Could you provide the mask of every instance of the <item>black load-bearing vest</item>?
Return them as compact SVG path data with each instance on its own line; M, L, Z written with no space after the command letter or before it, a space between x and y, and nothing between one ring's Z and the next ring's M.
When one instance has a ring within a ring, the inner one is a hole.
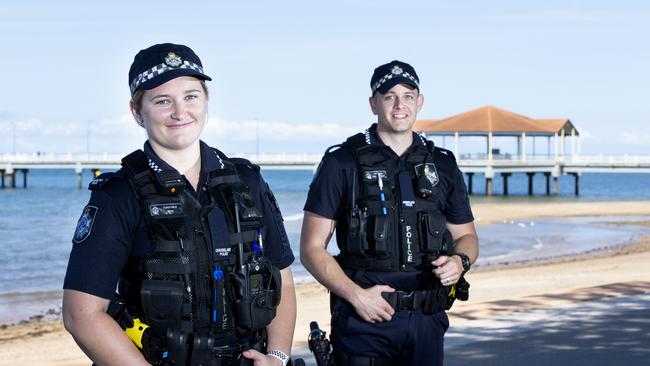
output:
M139 295L127 302L127 308L165 340L165 349L183 356L169 358L186 360L188 349L193 349L195 354L201 347L211 354L214 342L220 339L248 336L264 328L273 319L280 300L281 281L279 272L263 254L264 240L262 226L262 212L238 174L235 164L219 151L213 150L225 164L223 168L209 173L206 186L211 202L206 205L201 204L185 186L184 178L176 171L155 171L150 168L148 158L140 149L123 158L122 163L130 174L129 180L141 205L152 251L142 257L132 257L129 266L142 283L134 286ZM228 227L228 233L214 233L214 221L223 224L224 217Z
M430 262L441 255L449 255L454 242L446 226L446 220L439 207L438 198L438 184L439 180L433 158L434 147L430 140L418 146L410 152L406 158L406 169L402 170L385 146L370 144L365 134L358 134L349 138L342 147L350 150L356 163L356 168L353 175L353 186L346 220L337 227L337 238L341 252L337 258L343 269L391 272L396 271L421 271L431 267ZM353 187L358 184L360 189Z

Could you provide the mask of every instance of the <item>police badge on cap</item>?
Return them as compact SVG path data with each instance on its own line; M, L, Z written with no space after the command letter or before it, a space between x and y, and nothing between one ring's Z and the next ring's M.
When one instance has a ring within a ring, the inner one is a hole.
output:
M169 52L167 56L166 58L165 56L165 64L173 68L177 68L183 64L183 61L181 57L176 55L174 52Z

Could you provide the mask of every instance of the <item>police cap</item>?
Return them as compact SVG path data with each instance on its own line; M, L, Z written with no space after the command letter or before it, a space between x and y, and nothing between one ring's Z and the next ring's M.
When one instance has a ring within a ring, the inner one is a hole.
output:
M137 53L130 68L129 75L129 84L131 96L139 89L150 90L168 81L181 76L192 76L204 80L212 80L210 77L204 74L202 63L197 55L188 46L169 43L157 44L142 50Z
M371 89L373 96L376 91L384 94L397 84L407 84L419 90L419 79L413 67L407 63L395 60L380 66L375 69L370 82Z

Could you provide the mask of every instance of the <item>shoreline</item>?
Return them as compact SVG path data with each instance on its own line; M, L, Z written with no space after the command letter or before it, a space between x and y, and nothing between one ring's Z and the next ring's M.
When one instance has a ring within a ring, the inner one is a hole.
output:
M579 273L583 266L595 271L606 263L619 267L631 259L645 263L650 259L650 236L644 236L639 242L610 252L564 257L552 262L530 264L500 268L486 268L470 272L468 279L472 285L469 302L456 302L448 314L452 330L469 327L485 318L510 315L547 306L564 306L572 302L582 302L595 298L618 296L607 289L609 285L645 286L640 278L623 280L618 276L607 277L604 273L597 279L580 279L577 284L565 283L557 289L548 284L540 285L548 277L559 276L568 267ZM43 320L39 318L32 321L24 321L18 324L0 326L0 365L82 366L90 363L64 328L61 319ZM317 282L296 285L298 309L293 345L294 355L298 357L310 356L307 343L310 321L317 321L321 329L330 334L329 292ZM515 285L508 290L509 296L504 298L503 282L517 278ZM576 292L583 295L572 298ZM39 350L49 350L41 355ZM644 277L643 272L636 277Z
M468 275L468 280L473 285L469 302L457 302L449 313L452 328L464 326L474 319L492 315L495 307L494 302L535 296L540 297L604 285L608 283L634 283L650 277L648 266L642 264L650 262L650 236L642 236L636 242L607 250L553 258L543 262L531 262L511 264L495 267L475 268ZM35 316L31 321L24 321L17 324L0 326L0 365L13 364L55 366L62 365L88 365L89 361L76 345L69 334L64 330L59 314L49 314L58 318L50 319ZM650 216L650 201L625 201L614 202L502 203L478 203L473 205L477 226L500 221L545 217L596 216L598 212L604 212L603 216ZM298 301L298 313L293 343L295 355L305 355L310 321L317 320L321 328L329 334L329 296L326 289L316 282L296 284L296 293ZM632 221L625 223L648 227L649 221ZM548 278L562 278L558 286L551 286ZM535 306L541 306L541 301L534 301ZM519 311L513 308L509 312Z

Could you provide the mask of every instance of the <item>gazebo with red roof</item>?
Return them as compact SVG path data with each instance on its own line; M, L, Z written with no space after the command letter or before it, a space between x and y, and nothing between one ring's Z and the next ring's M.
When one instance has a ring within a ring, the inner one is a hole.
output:
M430 135L447 136L454 135L454 152L458 157L458 141L460 136L485 136L487 140L487 158L490 162L493 158L492 139L496 136L508 136L517 137L518 143L518 154L522 161L526 161L526 143L527 137L533 137L533 145L535 137L542 136L548 138L548 154L550 158L550 139L554 137L554 156L555 160L565 155L565 137L572 136L571 153L577 155L579 148L576 143L579 133L569 119L534 119L496 107L489 105L440 120L417 120L413 130Z

